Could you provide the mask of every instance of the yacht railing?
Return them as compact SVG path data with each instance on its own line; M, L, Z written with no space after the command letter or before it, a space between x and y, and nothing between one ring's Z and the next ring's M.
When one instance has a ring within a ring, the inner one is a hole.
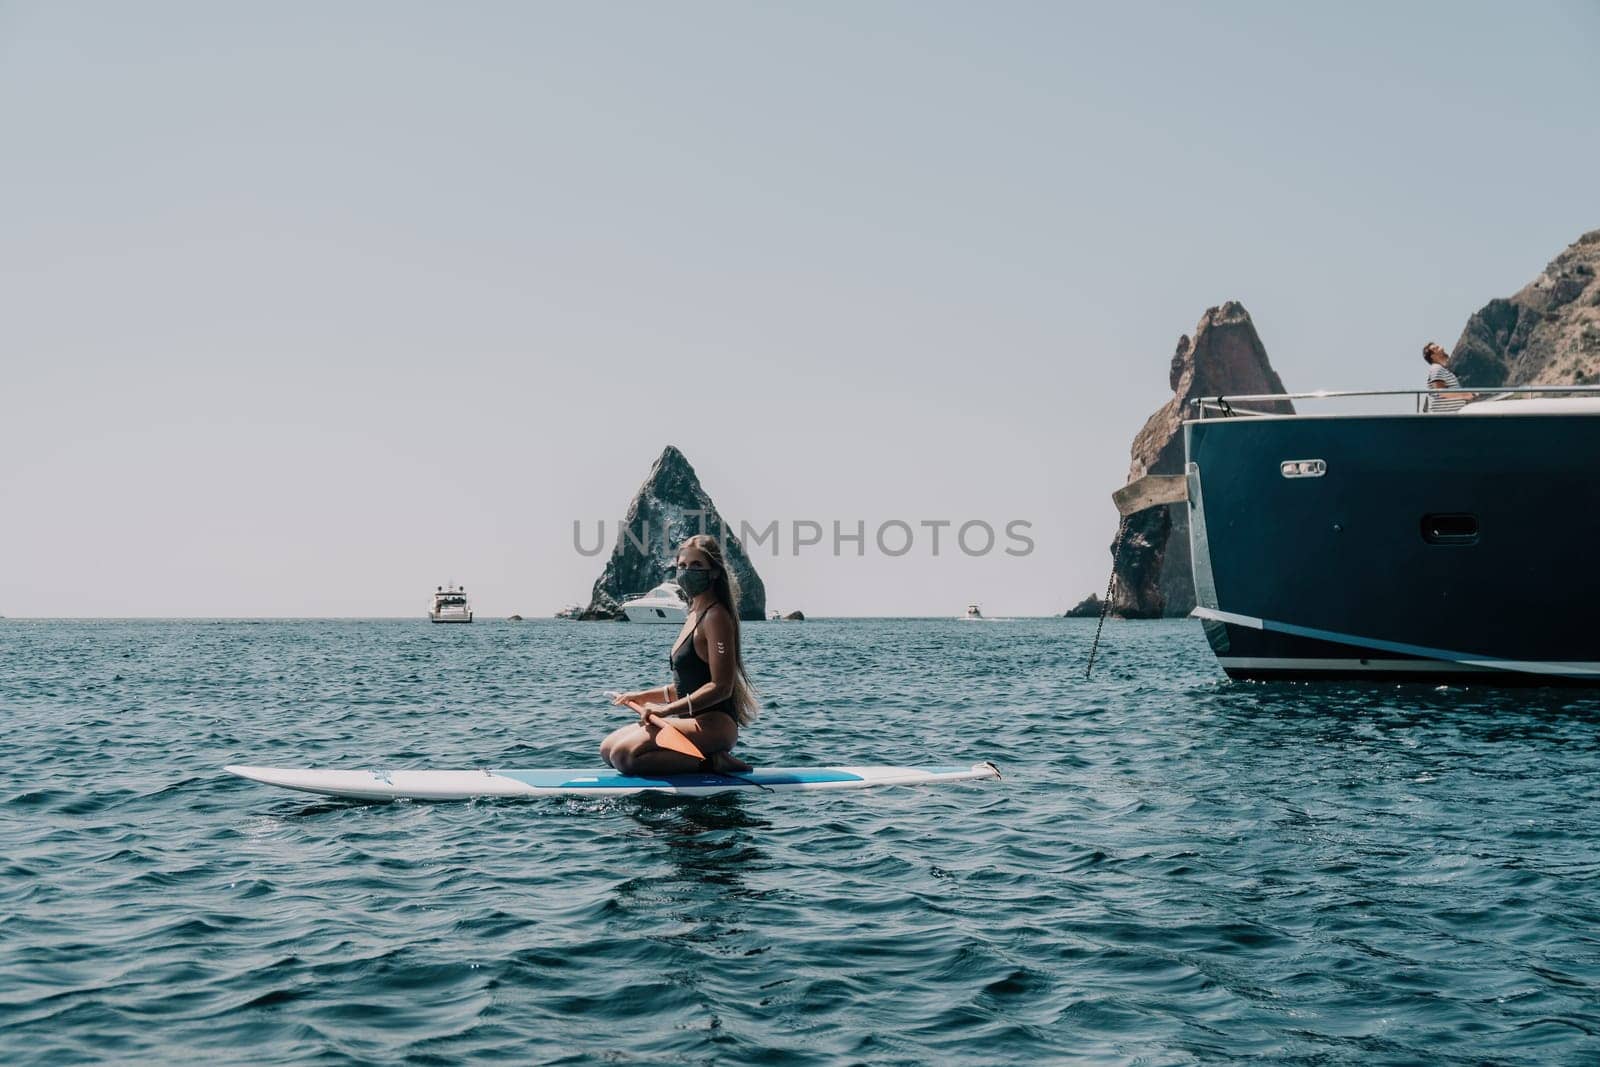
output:
M1600 385L1551 385L1547 386L1455 387L1443 390L1427 389L1399 390L1326 390L1302 393L1221 395L1196 397L1189 401L1190 419L1285 415L1289 413L1272 409L1283 401L1319 401L1358 398L1411 397L1413 413L1425 412L1427 398L1443 393L1454 396L1468 394L1476 401L1507 399L1531 396L1600 396ZM1269 405L1265 410L1239 405Z

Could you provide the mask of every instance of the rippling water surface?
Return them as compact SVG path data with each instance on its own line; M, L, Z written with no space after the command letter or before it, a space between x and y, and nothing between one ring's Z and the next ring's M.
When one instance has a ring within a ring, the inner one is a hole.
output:
M1004 781L852 793L379 805L323 801L223 776L222 764L585 767L616 715L599 692L663 680L668 629L552 622L439 627L420 622L4 622L0 636L0 1059L9 1064L144 1060L244 1062L619 1062L908 1063L1265 1061L1579 1063L1600 1060L1599 699L1578 692L1228 684L1192 623L1111 624L1094 681L1081 679L1092 622L878 621L750 625L747 656L768 708L740 749L758 764L997 761Z

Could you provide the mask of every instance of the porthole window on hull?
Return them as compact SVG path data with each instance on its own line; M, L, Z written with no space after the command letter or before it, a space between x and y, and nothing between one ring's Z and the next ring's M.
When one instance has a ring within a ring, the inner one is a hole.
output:
M1421 522L1422 537L1427 543L1441 545L1468 545L1478 542L1479 524L1475 515L1461 513L1443 513L1424 515Z

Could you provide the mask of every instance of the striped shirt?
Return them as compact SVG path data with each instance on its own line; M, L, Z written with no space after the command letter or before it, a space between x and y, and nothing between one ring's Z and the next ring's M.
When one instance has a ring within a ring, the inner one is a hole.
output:
M1445 366L1438 364L1432 364L1427 378L1431 390L1435 383L1440 383L1440 391L1447 392L1459 387L1459 381L1456 375ZM1426 411L1431 412L1455 412L1467 403L1467 399L1462 397L1448 397L1440 395L1436 392L1429 396Z

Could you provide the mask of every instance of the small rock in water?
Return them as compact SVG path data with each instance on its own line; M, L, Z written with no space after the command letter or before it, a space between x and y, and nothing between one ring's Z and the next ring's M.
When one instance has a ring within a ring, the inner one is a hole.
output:
M1098 618L1102 609L1102 601L1097 594L1092 593L1065 612L1063 617L1072 618Z

